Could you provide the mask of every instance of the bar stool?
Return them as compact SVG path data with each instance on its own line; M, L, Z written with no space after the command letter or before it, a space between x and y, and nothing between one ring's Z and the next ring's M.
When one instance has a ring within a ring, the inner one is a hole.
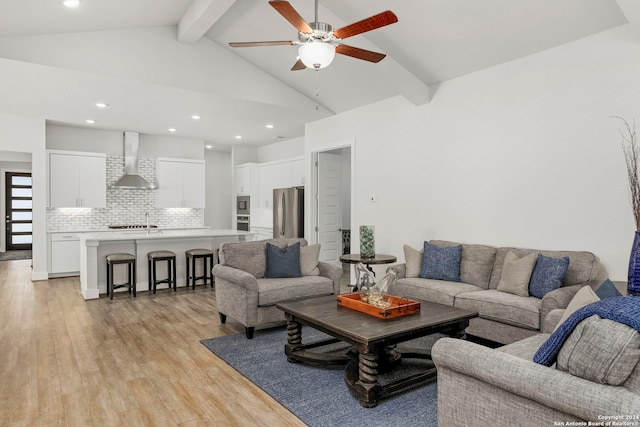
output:
M152 289L154 295L156 292L156 287L158 284L167 283L170 290L173 283L173 290L176 291L176 254L171 251L162 250L158 251L153 251L148 253L148 265L149 285L149 289ZM161 261L167 261L167 279L157 280L156 264Z
M206 285L209 280L211 284L211 288L213 288L213 276L211 271L214 263L214 251L207 249L190 249L185 252L186 256L186 283L188 287L191 280L193 290L195 290L197 280L204 280L204 285ZM203 276L196 276L196 262L199 258L203 260ZM209 262L209 268L206 267Z
M127 287L130 294L133 293L133 297L136 297L136 260L135 256L127 253L116 253L107 255L105 258L107 266L107 294L112 301L113 298L114 290L123 287ZM127 282L122 284L114 284L114 264L126 264L127 268Z

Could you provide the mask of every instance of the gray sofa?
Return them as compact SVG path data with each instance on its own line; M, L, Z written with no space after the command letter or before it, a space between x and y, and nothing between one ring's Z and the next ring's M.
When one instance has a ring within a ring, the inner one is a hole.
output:
M587 421L607 423L606 416L619 416L614 422L630 422L633 426L640 422L640 365L637 361L640 356L640 335L627 326L593 316L580 323L559 352L557 364L547 367L533 362L533 356L550 334L539 334L497 349L492 349L468 341L446 338L439 339L432 348L432 357L438 372L438 427L481 426L511 427L518 426L530 427L565 425L569 422L585 422L570 425L587 425ZM624 377L611 381L610 375L620 375L619 365L612 367L621 357L624 349L633 360L623 362L627 368ZM602 323L600 333L606 333L610 340L592 333L595 323ZM577 340L583 340L583 346L576 345ZM635 332L635 338L628 339Z
M316 296L339 294L342 271L340 267L317 261L317 254L315 257L313 273L301 277L287 278L265 278L266 262L266 242L282 247L286 247L299 242L303 248L308 246L305 239L273 239L253 242L223 243L219 250L220 264L214 265L213 272L215 279L217 307L221 323L225 323L227 315L244 325L247 338L252 338L256 326L285 320L284 313L275 306L278 302Z
M556 251L503 247L498 248L484 245L462 244L462 255L460 265L460 274L461 282L427 279L416 277L415 265L407 264L412 262L405 246L405 258L407 262L390 267L396 271L398 280L390 290L391 294L404 297L422 299L479 312L479 317L471 320L466 333L504 344L515 342L538 334L543 331L544 319L552 310L565 308L579 289L583 286L595 283L600 266L599 258L590 252L580 251ZM533 253L538 253L555 258L567 256L570 260L561 288L549 292L542 299L531 296L521 296L496 290L502 276L505 256L511 250L520 257ZM453 247L461 243L433 240L428 243L441 247Z

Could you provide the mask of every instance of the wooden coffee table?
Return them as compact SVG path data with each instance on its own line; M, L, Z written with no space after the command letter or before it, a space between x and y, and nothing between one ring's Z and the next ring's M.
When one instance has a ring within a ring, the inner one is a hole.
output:
M421 300L421 308L419 313L386 320L338 305L335 296L328 296L278 303L277 307L285 312L288 323L288 341L285 347L285 354L290 362L298 362L321 366L345 366L345 382L363 407L375 407L381 399L403 390L434 382L437 374L433 363L425 371L382 385L377 381L379 373L396 368L403 358L431 359L430 351L426 349L401 352L395 346L396 344L435 333L442 333L454 337L463 338L470 319L478 316L479 313ZM346 342L352 346L352 355L329 355L314 351L325 345L340 341ZM301 325L306 325L330 335L335 338L309 343L302 344Z

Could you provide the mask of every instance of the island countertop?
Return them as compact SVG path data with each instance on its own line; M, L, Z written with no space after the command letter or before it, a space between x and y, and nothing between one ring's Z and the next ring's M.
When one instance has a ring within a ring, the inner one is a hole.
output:
M136 229L127 231L80 233L80 275L81 293L85 299L94 299L106 293L106 269L105 256L114 253L127 253L136 256L135 274L137 291L145 291L149 289L148 279L147 256L150 251L164 250L173 251L176 255L177 286L182 287L186 285L186 272L185 251L192 249L206 249L217 250L222 243L252 240L255 233L230 229ZM114 271L114 282L123 283L122 271L118 272Z
M100 232L84 233L80 235L81 241L87 244L104 241L143 240L178 239L196 237L236 237L242 240L251 240L254 233L230 229L141 229L134 229L136 230L112 232Z

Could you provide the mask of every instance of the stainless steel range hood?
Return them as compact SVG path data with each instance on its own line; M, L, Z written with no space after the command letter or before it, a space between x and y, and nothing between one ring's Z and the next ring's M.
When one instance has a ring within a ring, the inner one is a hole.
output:
M132 189L155 189L158 187L153 183L149 182L138 174L138 162L139 140L139 134L135 132L124 132L124 175L115 182L112 186L113 188Z

